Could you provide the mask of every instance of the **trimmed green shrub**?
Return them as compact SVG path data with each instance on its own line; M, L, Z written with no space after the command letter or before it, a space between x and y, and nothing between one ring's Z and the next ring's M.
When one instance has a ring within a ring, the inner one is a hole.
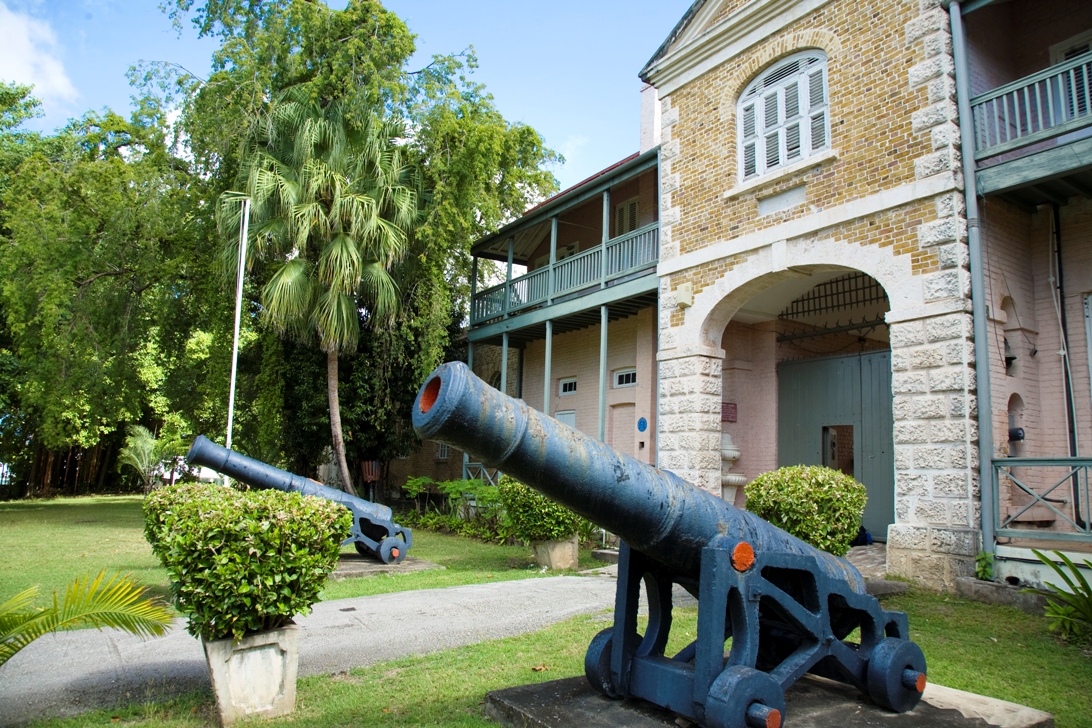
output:
M501 501L504 505L515 536L524 542L558 540L567 539L578 531L580 519L575 513L540 494L511 477L504 474L497 483Z
M858 533L867 498L865 486L850 476L824 466L791 466L763 474L745 486L746 508L753 513L813 546L838 556L844 556Z
M230 636L237 640L249 633L286 626L295 614L307 614L325 585L328 574L336 567L342 540L350 535L352 515L344 506L322 499L271 490L240 491L217 485L181 484L153 491L145 500L145 536L168 572L178 609L189 617L188 631L209 641Z

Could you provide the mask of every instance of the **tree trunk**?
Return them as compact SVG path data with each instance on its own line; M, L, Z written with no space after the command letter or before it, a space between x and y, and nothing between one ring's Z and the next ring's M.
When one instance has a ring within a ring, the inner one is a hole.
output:
M101 462L99 465L99 476L97 488L97 492L102 493L105 478L110 460L112 445L108 445L105 449Z
M338 393L338 354L336 350L332 350L327 353L328 395L333 448L337 460L340 476L346 492L353 496L357 496L347 463L341 423Z

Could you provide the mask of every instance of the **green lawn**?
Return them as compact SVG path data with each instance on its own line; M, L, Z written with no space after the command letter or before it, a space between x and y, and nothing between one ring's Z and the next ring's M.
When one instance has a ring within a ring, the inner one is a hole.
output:
M44 596L54 589L61 590L68 582L81 575L106 569L110 572L131 573L154 594L165 596L167 592L166 574L143 537L143 519L140 496L108 496L10 502L0 503L0 552L5 556L0 562L0 602L31 585L39 585Z
M480 715L485 692L507 686L582 674L583 653L592 635L607 624L609 616L580 617L536 633L355 670L346 675L309 677L301 680L297 715L270 725L317 726L368 725L492 725ZM1046 620L1011 609L917 591L885 601L885 607L908 612L913 636L927 653L930 681L1023 704L1054 713L1060 728L1092 725L1092 659L1087 651L1058 643L1047 633ZM165 576L143 539L140 497L102 497L0 504L0 601L33 583L47 590L60 587L79 574L103 569L131 572L157 592L165 592ZM412 555L444 565L446 569L332 582L324 594L326 599L541 576L526 548L493 546L462 538L417 531ZM122 723L150 728L210 725L213 721L209 696L201 696L43 724L51 726L77 726ZM675 621L678 647L694 633L694 611L678 610Z
M609 615L580 616L533 634L487 642L421 657L412 657L331 676L316 676L300 679L297 712L292 717L260 723L271 726L325 727L346 726L496 726L481 715L484 696L489 690L583 674L583 655L591 636L611 623ZM990 695L1055 713L1058 728L1092 727L1092 659L1077 648L1059 644L1046 634L1045 619L1028 616L1012 608L991 606L917 591L885 602L885 606L909 612L913 638L921 644L929 660L929 680L948 686ZM43 728L124 724L144 728L186 728L215 724L210 696L195 695L184 699L35 724ZM696 631L696 609L676 609L670 651L680 649Z
M108 496L0 503L0 552L6 557L0 561L0 602L31 585L39 585L43 595L62 588L76 576L101 570L130 572L155 595L167 595L167 576L143 536L142 496ZM331 583L322 595L326 600L410 590L446 587L484 582L549 576L533 564L528 547L498 546L459 537L416 530L411 555L446 567L440 570L349 579ZM600 566L587 552L581 552L581 568Z

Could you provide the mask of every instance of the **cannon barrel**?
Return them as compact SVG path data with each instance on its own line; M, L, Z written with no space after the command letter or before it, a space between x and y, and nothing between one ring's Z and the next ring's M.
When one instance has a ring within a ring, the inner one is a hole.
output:
M273 489L321 498L339 503L353 512L353 534L345 543L355 543L359 552L374 555L388 563L402 561L412 541L410 531L392 523L393 512L389 507L362 499L233 451L216 444L201 435L195 439L186 457L188 463L208 467L217 472L256 488Z
M864 594L862 575L849 562L815 548L750 513L743 511L696 487L671 472L655 469L543 414L487 385L460 362L443 364L430 375L416 397L412 413L413 426L422 439L431 439L459 448L489 467L497 468L625 540L630 547L690 578L699 579L702 549L719 537L750 543L754 550L806 556L828 577L845 582L853 592Z
M341 503L347 507L353 506L377 520L391 521L393 514L389 507L373 503L249 457L215 444L202 435L196 438L186 457L189 463L208 467L217 472L256 488L273 489L318 497Z

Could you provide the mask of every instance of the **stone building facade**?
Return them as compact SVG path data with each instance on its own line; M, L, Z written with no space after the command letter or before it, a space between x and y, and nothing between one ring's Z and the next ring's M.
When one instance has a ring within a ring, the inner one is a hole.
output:
M895 522L887 532L890 572L944 585L972 572L979 545L975 381L966 224L948 14L934 2L893 2L879 8L849 0L822 2L705 3L644 70L644 78L657 88L662 103L660 308L660 464L718 494L724 331L750 300L778 284L834 271L861 271L880 283L887 295L893 395L895 464ZM739 99L749 81L778 60L814 48L826 58L830 137L827 150L753 180L740 181ZM763 215L762 202L792 191L795 205ZM692 305L677 305L680 288ZM763 19L761 38L753 29Z
M888 571L940 589L973 572L979 550L997 551L998 575L1037 580L1030 548L1052 538L1087 546L1092 534L1087 478L1092 465L1081 449L1092 437L1092 6L1079 0L970 2L967 17L953 0L697 0L643 70L641 151L475 243L474 255L526 265L527 273L475 295L470 334L478 374L496 376L501 341L511 347L506 366L508 390L537 407L574 418L576 427L742 506L737 484L785 464L829 464L864 481L870 495L864 523L887 545ZM580 257L635 242L610 224L612 205L627 195L640 174L640 237L657 241L656 254L616 279L598 278L534 302L522 297L545 264L560 271L566 223L582 221ZM633 366L638 388L615 392L606 373ZM631 404L648 430L626 436L632 417L611 417ZM563 378L577 379L582 396L565 398L557 387ZM650 220L648 180L658 177L657 215ZM602 244L584 240L599 216ZM979 393L990 406L980 434ZM972 270L972 249L984 262Z

